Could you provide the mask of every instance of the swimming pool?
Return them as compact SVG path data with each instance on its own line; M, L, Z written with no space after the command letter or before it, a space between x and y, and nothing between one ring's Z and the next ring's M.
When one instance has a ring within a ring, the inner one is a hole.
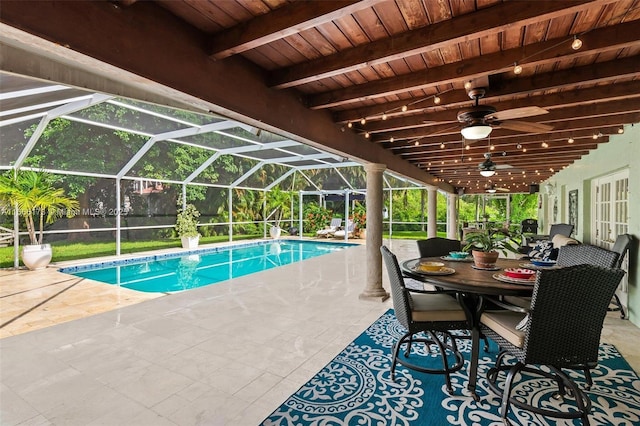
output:
M277 267L356 246L357 244L288 240L283 240L276 242L262 242L198 250L187 253L166 254L141 258L64 268L59 271L66 273L143 292L177 292L208 285Z

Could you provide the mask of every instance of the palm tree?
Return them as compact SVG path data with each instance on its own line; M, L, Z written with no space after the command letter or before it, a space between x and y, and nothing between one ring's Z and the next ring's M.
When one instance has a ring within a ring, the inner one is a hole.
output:
M66 196L63 188L55 188L55 177L48 173L29 170L19 170L0 176L0 205L8 211L17 208L19 213L24 219L32 246L42 244L44 223L52 223L57 219L63 216L73 217L80 204L77 201ZM36 217L39 225L36 229Z

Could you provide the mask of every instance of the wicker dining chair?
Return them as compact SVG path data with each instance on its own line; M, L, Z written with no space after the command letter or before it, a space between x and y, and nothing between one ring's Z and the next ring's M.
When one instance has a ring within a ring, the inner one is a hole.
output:
M450 330L469 330L471 326L468 315L457 300L444 292L435 292L410 290L405 286L403 277L396 257L385 245L380 248L389 277L395 315L399 322L408 331L394 344L391 371L391 379L395 381L395 369L398 362L408 368L425 373L445 375L447 393L452 394L450 374L461 369L464 364L464 359L456 344L456 337L451 334ZM438 348L442 363L442 368L430 368L408 359L417 355L411 353L412 344L425 344L429 352L434 345ZM453 356L455 362L449 363L448 350ZM406 346L403 356L399 356L402 346Z
M630 249L634 239L633 235L629 234L622 234L617 237L615 242L611 250L619 254L615 267L617 268L621 268L624 259L627 253ZM617 294L615 294L610 305L609 311L620 311L620 318L625 320L626 314L622 304ZM612 304L615 307L611 307Z
M497 342L501 349L495 364L487 373L489 385L493 392L502 397L500 412L503 422L509 424L507 417L510 404L544 416L560 418L581 418L584 425L589 425L588 416L592 407L589 398L562 369L572 369L585 365L596 366L598 359L598 351L603 324L609 302L625 272L619 269L603 268L586 264L554 270L545 270L538 273L532 299L531 308L527 314L508 311L490 311L482 314L480 320L481 331ZM568 388L577 406L567 411L556 411L544 405L536 406L524 401L522 395L516 398L511 396L513 384L516 377L522 378L522 371L551 379L559 386L555 396L564 398ZM515 364L509 365L504 362L508 353L516 358ZM503 386L497 385L502 372L508 372Z
M449 255L450 252L455 251L460 251L462 247L461 240L450 239L439 237L433 237L422 240L417 240L417 244L421 259L422 258Z

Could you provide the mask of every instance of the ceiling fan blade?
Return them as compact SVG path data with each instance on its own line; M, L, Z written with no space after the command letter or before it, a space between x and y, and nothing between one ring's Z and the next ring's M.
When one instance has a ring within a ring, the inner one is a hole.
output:
M497 164L499 165L495 165L495 169L499 170L504 169L513 169L513 166L512 166L508 164Z
M541 123L530 122L520 121L504 121L497 123L498 127L510 130L525 132L530 133L541 133L548 132L553 130L553 126L548 125Z
M541 115L549 113L548 111L542 108L535 106L527 106L529 107L524 107L509 109L501 111L494 113L487 117L488 118L499 121L516 119Z
M496 191L503 192L507 192L511 191L507 188L505 188L497 187L496 189L495 187Z

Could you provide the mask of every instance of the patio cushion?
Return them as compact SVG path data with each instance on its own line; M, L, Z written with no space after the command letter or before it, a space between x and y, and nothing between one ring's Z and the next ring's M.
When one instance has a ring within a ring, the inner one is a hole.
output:
M561 234L556 234L552 239L553 248L558 249L563 246L571 244L579 244L581 243L577 240Z
M480 322L497 333L498 333L509 342L518 347L522 348L524 344L525 330L521 330L517 329L518 325L526 318L526 314L522 313L502 311L494 311L490 312L486 312L481 315Z

